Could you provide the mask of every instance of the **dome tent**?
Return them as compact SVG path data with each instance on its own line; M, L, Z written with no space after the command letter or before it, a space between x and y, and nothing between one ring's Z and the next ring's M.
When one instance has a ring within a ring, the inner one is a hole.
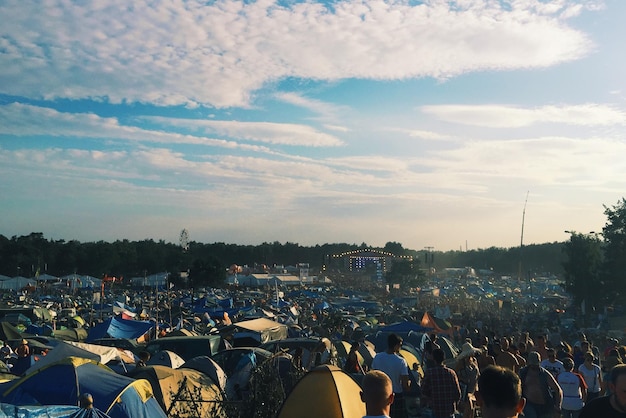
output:
M207 416L218 417L222 415L221 404L224 399L222 390L212 379L203 373L192 369L173 369L167 366L155 365L137 368L129 372L128 376L137 379L147 380L152 387L154 395L162 409L170 416L184 417L188 411L194 411L200 414L192 416Z
M158 365L170 367L174 369L181 367L185 363L184 359L177 354L172 351L166 350L162 350L152 355L148 361L146 365Z
M43 367L16 380L0 385L0 402L16 405L76 405L81 394L86 393L92 394L94 401L94 406L113 418L167 418L155 399L149 383L144 380L134 380L128 377L117 374L107 367L93 360L77 357L70 357Z
M361 418L366 415L365 405L360 398L360 387L350 375L335 366L329 365L321 365L306 374L296 385L284 402L277 416L279 418L317 418L322 416L329 418Z
M227 376L223 370L213 359L208 356L197 356L187 361L180 367L181 369L185 368L199 371L210 377L214 382L218 384L221 389L225 390L226 386Z

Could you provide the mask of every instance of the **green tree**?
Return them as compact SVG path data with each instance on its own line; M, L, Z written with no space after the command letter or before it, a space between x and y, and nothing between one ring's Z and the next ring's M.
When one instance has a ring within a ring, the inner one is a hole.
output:
M219 262L214 256L207 256L209 257L199 258L194 261L190 270L190 277L194 286L219 286L224 284L226 276L226 267Z
M395 242L387 242L384 247L384 251L386 251L398 256L400 256L405 255L405 251L406 252L401 243Z
M603 289L605 289L605 302L610 303L622 299L626 293L626 199L622 198L617 204L612 207L604 206L607 218L607 222L603 229L603 235L605 243L604 250L604 260L602 268L602 279L604 283Z
M573 295L576 306L580 306L583 301L585 302L585 311L588 312L594 307L599 306L602 296L600 292L602 287L600 282L599 269L602 261L601 252L601 243L596 234L592 233L586 234L574 232L570 232L570 240L566 242L563 249L567 256L567 260L563 264L564 269L565 289Z
M402 289L407 289L413 287L417 287L425 283L426 278L423 272L420 268L420 263L419 259L413 259L411 260L408 259L404 260L400 260L394 261L390 270L388 270L385 276L387 283L391 285L395 283L399 283Z

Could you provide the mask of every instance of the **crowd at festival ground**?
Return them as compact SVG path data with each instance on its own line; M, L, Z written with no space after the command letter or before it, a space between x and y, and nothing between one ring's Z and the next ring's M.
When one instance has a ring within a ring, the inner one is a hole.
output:
M160 294L149 291L124 292L125 301L136 308L141 318L155 321L158 325L155 332L165 333L178 326L203 327L207 332L218 331L244 319L243 298L248 298L246 305L273 317L276 321L293 325L294 336L313 336L330 338L333 342L348 341L353 347L343 359L322 358L316 363L332 362L352 374L360 375L359 380L365 385L364 375L374 370L382 370L390 379L394 395L379 399L378 406L367 413L394 418L417 416L438 418L460 416L464 418L483 417L514 417L521 413L530 418L553 418L626 417L626 361L626 347L617 339L595 329L593 334L584 329L561 323L559 310L534 307L515 307L507 312L494 308L494 301L468 305L466 301L427 298L412 306L395 304L393 296L381 294L376 301L370 296L366 301L378 303L379 309L359 323L346 318L354 318L353 312L331 308L325 300L354 300L359 298L337 289L327 289L316 293L300 291L285 295L278 301L271 289L265 292L248 292L238 289L206 291L217 297L233 297L233 313L195 317L184 310L183 300L194 299L190 291L173 289ZM386 333L386 347L375 346L377 352L369 364L358 358L359 346L370 344L366 338L384 325L405 321L419 325L424 312L435 312L439 310L448 311L447 322L452 326L446 330L425 330L425 345L417 347L419 364L410 364L399 354L405 341L399 333ZM34 355L45 356L47 349L32 352L26 339L11 347L6 343L0 353L7 362ZM89 305L74 292L46 305L60 311L67 306ZM489 376L514 382L511 396L506 394L506 384L492 386ZM84 309L82 317L88 325L96 326L103 319ZM501 389L502 393L495 397L481 388L480 383L495 390ZM595 325L601 325L606 319L599 315ZM513 378L497 366L513 372ZM154 319L155 311L161 320ZM443 347L453 345L456 350Z

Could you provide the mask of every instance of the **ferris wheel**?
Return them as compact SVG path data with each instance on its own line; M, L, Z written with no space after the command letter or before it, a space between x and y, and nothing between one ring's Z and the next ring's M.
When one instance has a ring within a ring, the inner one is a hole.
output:
M180 234L179 240L180 246L185 253L188 250L189 246L189 234L187 229L183 229Z

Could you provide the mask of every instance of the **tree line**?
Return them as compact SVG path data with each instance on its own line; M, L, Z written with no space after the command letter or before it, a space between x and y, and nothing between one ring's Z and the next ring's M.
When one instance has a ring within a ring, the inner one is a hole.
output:
M479 269L489 269L502 274L515 274L521 261L525 271L563 273L563 243L536 244L518 248L493 248L464 251L431 251L406 249L398 242L389 242L382 248L371 247L365 243L357 244L344 243L303 246L296 243L265 242L259 245L239 245L235 244L190 242L186 250L177 244L149 239L137 241L128 240L85 242L46 239L43 233L34 232L27 235L8 237L0 235L0 274L11 277L17 276L30 277L45 274L61 277L72 274L89 275L100 278L106 275L112 276L135 277L168 271L175 277L181 272L187 272L199 284L218 284L224 280L229 266L233 264L249 266L253 270L262 266L294 266L300 263L308 263L312 272L319 274L323 267L328 274L341 274L343 266L337 261L333 261L332 255L355 250L371 248L392 253L399 256L412 256L414 260L408 269L416 272L430 266L437 270L449 267L462 267L469 266ZM398 264L398 274L407 274L407 266Z

